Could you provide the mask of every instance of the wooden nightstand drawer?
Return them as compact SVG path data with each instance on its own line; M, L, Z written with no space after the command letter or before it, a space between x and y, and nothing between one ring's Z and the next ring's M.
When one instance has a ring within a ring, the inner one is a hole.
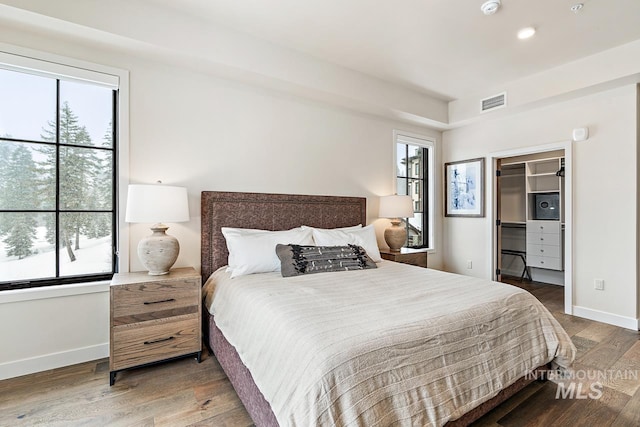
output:
M200 341L198 314L183 316L179 320L152 322L139 327L133 327L126 325L114 328L113 337L117 345L113 353L112 370L117 370L192 353L200 350Z
M167 283L155 282L117 286L113 290L113 325L126 324L193 313L197 312L199 304L199 281L193 280L181 280Z

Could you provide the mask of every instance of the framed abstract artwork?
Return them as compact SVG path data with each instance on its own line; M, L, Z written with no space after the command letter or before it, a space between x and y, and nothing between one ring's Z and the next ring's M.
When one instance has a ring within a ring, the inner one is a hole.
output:
M445 216L452 217L484 217L484 157L475 159L445 163Z

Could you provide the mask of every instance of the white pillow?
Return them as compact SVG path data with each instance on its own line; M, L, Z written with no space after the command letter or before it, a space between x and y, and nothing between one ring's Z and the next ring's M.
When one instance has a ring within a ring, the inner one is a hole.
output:
M248 274L279 271L280 267L280 262L275 250L277 244L313 245L312 233L310 229L305 230L298 228L282 231L250 230L221 228L222 233L225 237L229 254L228 263L232 278Z
M321 229L312 229L313 233L313 238L316 245L321 246L341 246L349 244L353 244L361 246L366 251L368 256L376 263L382 261L377 243L375 232L373 224L365 227L348 230L340 229L327 230Z
M227 240L229 236L250 235L269 233L273 233L274 231L259 229L238 228L226 227L221 227L221 231ZM226 272L232 272L232 267L230 266L237 264L234 254L229 250L229 247L227 243L228 250L229 252ZM301 230L303 227L298 227L290 230Z
M234 234L238 235L239 234L248 235L252 234L269 233L274 231L259 229L237 228L226 227L222 227L221 230L225 236L228 234Z
M340 228L326 229L319 228L303 225L300 227L303 229L313 229L326 231L327 230L338 230L347 231L361 229L363 224L359 224L355 226L344 227Z

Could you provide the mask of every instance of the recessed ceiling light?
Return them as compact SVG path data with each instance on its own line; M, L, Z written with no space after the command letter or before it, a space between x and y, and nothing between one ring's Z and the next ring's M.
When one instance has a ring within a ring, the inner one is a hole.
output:
M531 37L535 34L536 30L535 28L531 27L527 27L520 30L519 30L517 35L519 39L527 39Z
M490 15L494 14L498 10L501 5L501 1L499 0L489 0L482 4L481 8L482 12L486 15Z

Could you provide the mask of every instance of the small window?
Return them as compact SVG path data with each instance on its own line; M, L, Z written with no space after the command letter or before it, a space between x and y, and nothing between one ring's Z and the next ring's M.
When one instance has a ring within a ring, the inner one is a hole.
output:
M433 248L433 194L434 170L433 166L434 152L434 144L432 140L396 133L395 163L396 167L396 192L400 195L411 195L414 207L414 217L403 219L407 230L407 242L406 246L416 248Z

